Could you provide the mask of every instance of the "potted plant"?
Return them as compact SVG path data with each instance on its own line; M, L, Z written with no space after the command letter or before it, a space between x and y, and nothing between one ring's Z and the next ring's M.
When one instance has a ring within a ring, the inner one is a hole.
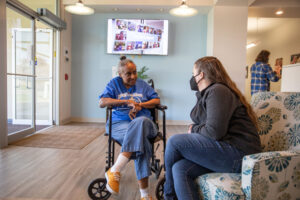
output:
M149 80L150 77L146 74L145 74L149 69L148 67L144 66L137 72L138 74L138 78L142 79L146 81L147 79L149 79L148 81L147 82L152 86L150 87L154 88L154 83L152 79L150 79Z

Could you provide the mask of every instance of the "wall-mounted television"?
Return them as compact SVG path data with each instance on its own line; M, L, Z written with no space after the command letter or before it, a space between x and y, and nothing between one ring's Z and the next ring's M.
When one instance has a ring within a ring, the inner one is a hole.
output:
M107 44L107 53L116 54L138 54L161 55L168 55L168 20L157 20L135 19L108 19Z

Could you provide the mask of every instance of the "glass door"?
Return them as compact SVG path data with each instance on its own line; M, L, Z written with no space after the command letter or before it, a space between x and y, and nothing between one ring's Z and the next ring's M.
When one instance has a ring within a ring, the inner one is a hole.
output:
M50 27L42 23L37 21L36 26L37 27L36 34L36 94L36 121L37 129L41 129L48 125L52 125L53 123L53 63L53 29Z
M7 82L7 98L8 102L7 111L8 136L15 133L24 133L29 134L35 132L35 67L34 69L35 63L35 22L32 18L28 17L9 8L7 8Z

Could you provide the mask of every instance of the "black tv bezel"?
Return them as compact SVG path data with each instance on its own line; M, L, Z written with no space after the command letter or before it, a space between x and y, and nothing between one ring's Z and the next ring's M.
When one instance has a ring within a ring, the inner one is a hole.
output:
M150 19L134 18L108 18L107 21L107 29L106 34L107 32L106 47L106 54L113 55L142 55L159 56L168 56L169 54L169 20L165 19ZM109 20L153 20L162 21L166 21L168 22L168 26L167 41L167 53L165 54L154 54L146 53L148 54L140 53L142 54L136 53L127 53L122 52L118 53L114 52L108 52L108 24Z

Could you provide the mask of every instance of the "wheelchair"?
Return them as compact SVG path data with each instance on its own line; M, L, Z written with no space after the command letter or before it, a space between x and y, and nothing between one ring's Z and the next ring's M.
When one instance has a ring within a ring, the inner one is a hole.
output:
M152 118L157 127L158 131L158 135L149 142L153 145L152 146L151 169L151 170L155 175L157 180L158 179L163 168L165 172L164 164L161 164L160 159L156 159L155 153L159 146L159 142L156 146L156 142L163 140L163 156L165 152L166 142L166 122L165 111L167 108L167 106L161 105L157 105L154 109L150 109ZM115 145L116 143L121 146L117 141L112 138L112 113L113 107L107 107L106 112L106 120L109 124L109 132L104 135L108 136L108 147L106 164L105 171L109 170L113 166L115 159ZM109 198L111 194L106 188L106 178L97 178L91 182L88 188L88 193L89 197L93 200L105 200ZM155 193L157 200L163 200L163 190L164 178L158 182ZM158 111L161 111L163 120L162 129L162 133L159 129L158 120Z

